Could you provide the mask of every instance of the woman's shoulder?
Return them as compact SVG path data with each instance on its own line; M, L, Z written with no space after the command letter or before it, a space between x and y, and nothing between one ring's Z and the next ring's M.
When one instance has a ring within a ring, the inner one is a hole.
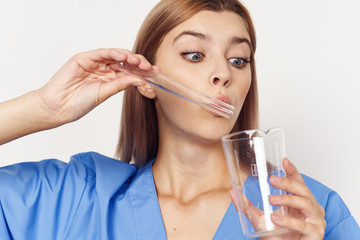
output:
M0 181L7 189L11 189L13 185L16 186L16 190L24 190L38 187L40 183L48 185L51 188L62 185L66 182L70 181L78 186L94 185L95 187L103 190L107 188L110 192L113 185L117 187L125 183L137 172L137 168L130 164L103 155L95 152L84 152L72 156L68 162L61 161L56 159L48 159L37 162L25 162L7 166L0 168ZM22 185L24 189L20 189Z
M325 239L350 239L346 237L353 236L358 236L360 233L359 227L354 218L351 214L348 208L345 203L337 192L331 189L325 185L314 179L306 175L302 174L304 179L305 183L319 203L325 210L325 219L327 223L326 230L326 234Z
M82 224L88 223L97 223L100 209L110 209L109 201L114 197L120 198L127 193L128 187L138 172L135 166L94 152L78 153L71 157L68 163L54 159L50 159L37 162L26 162L7 166L0 168L0 238L5 239L10 235L17 239L65 239L67 233L73 234L83 232ZM94 225L88 233L88 235L94 234L98 231ZM118 201L117 204L127 206L129 201ZM76 220L81 224L71 224ZM38 238L38 233L42 233L42 237ZM126 212L126 208L121 209Z
M104 177L110 180L114 178L119 179L120 178L126 181L126 179L134 174L138 169L133 165L101 154L96 152L85 152L81 153L72 156L69 162L78 162L84 165L88 171L100 178Z
M337 193L335 191L328 187L324 184L313 178L304 174L301 174L303 178L305 183L310 190L317 199L319 201L325 201L330 197L333 195L337 195Z
M71 156L68 162L55 159L46 159L41 161L35 162L24 162L6 166L0 168L0 172L3 174L16 174L30 172L39 173L43 170L48 170L55 169L60 170L68 168L75 168L80 171L79 174L82 174L82 169L87 172L91 172L95 174L103 174L105 171L110 178L115 171L119 178L119 171L125 175L133 174L136 170L135 166L107 156L100 154L96 152L83 152Z
M300 174L302 175L306 185L313 194L317 200L320 205L326 210L330 210L342 207L343 213L346 215L350 214L350 213L344 202L341 198L337 192L331 189L322 183L304 174Z
M85 166L87 171L88 177L88 181L92 182L96 182L95 187L97 192L102 194L109 195L113 194L125 185L129 185L138 171L138 170L134 165L94 152L86 152L77 154L71 157L71 161L79 162Z

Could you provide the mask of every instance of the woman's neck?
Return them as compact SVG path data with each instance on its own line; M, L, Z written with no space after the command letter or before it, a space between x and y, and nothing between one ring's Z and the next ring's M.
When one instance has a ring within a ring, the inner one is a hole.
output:
M153 166L154 180L159 195L171 196L185 203L194 199L204 193L215 191L223 191L231 188L231 183L226 164L224 155L220 141L211 143L198 142L186 140L177 139L173 141L160 142L158 154L156 161Z

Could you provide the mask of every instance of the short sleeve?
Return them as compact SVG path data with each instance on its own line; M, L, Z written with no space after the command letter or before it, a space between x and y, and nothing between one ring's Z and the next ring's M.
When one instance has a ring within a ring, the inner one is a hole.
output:
M325 216L327 223L326 231L324 239L327 240L345 240L349 239L354 240L360 240L360 229L357 223L345 204L338 194L335 192L331 192L329 195L328 200L325 207L326 216Z
M68 164L54 159L38 162L22 163L0 168L0 239L64 239L73 219L86 187L88 174L85 166L78 161L72 159Z
M313 194L320 205L325 209L325 213L326 226L324 240L345 240L349 239L354 240L360 240L360 230L358 225L349 210L345 203L341 198L339 194L317 181L305 175L302 175L304 179L306 184Z

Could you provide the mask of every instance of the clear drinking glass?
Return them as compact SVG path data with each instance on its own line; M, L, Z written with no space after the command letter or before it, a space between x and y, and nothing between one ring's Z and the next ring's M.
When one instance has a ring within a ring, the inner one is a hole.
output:
M282 160L286 157L284 133L283 129L279 128L274 128L265 132L260 130L250 130L238 132L227 135L222 138L222 142L228 167L230 173L243 232L248 237L259 237L280 234L288 231L276 225L271 221L271 214L275 212L278 214L287 215L287 208L270 205L269 196L274 195L287 194L285 191L277 189L270 184L269 179L271 175L284 177L286 175L282 165Z

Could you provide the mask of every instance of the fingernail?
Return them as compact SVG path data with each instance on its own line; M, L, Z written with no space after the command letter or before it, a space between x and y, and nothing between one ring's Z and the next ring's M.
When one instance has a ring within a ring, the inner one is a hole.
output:
M131 85L135 86L145 86L146 84L146 82L142 81L138 82L136 82Z
M278 195L272 195L268 197L270 198L272 203L279 203L281 201L282 197Z
M153 71L158 73L159 71L160 73L160 67L156 66L153 66Z
M149 65L149 66L153 66L152 65L149 61L145 60L145 63Z
M148 61L144 60L143 63L143 67L146 68L150 68L152 66Z
M281 215L273 214L272 215L272 220L275 222L280 223L282 220L282 216Z
M272 176L271 179L272 182L275 183L281 183L282 182L282 178L277 176Z

